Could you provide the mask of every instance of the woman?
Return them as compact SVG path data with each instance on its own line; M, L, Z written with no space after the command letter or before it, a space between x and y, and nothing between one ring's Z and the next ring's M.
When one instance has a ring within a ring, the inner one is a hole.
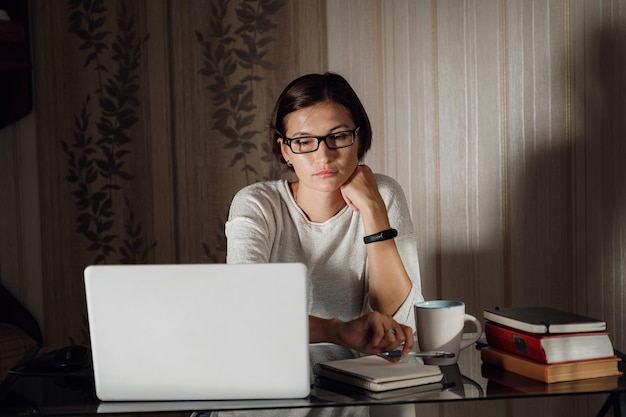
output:
M292 182L281 180L253 184L241 190L233 199L226 228L227 263L303 262L308 268L309 332L311 344L331 343L310 347L312 362L355 356L355 352L376 354L401 347L406 354L413 346L413 304L422 299L416 244L409 212L403 192L396 181L386 176L373 174L369 167L360 164L371 145L371 129L368 117L358 97L345 79L335 73L305 75L291 82L278 98L271 120L271 145L277 159L291 168L298 179Z

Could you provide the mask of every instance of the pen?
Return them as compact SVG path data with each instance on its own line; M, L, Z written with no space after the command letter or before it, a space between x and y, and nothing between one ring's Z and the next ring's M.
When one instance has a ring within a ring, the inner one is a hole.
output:
M451 352L441 351L436 351L416 352L410 351L406 356L422 357L433 358L451 358L455 356L455 354ZM397 350L395 351L385 352L378 355L388 357L403 357L402 351Z

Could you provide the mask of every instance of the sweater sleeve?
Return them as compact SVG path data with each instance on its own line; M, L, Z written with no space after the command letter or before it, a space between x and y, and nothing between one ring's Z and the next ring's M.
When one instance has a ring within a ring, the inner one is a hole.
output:
M227 240L227 250L226 263L267 263L270 259L273 241L276 234L276 223L271 206L276 203L276 197L269 196L265 189L253 185L244 188L237 193L231 203L228 220L225 225L225 232Z
M406 299L393 316L395 320L409 326L415 331L414 304L423 300L416 239L414 229L405 195L399 183L390 177L379 175L378 178L380 192L386 204L391 227L398 229L398 235L395 240L399 253L405 268L412 282L412 287Z

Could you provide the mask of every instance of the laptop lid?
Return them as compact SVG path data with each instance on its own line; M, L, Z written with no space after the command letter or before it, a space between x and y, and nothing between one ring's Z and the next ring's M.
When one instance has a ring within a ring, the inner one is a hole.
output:
M308 318L306 299L306 267L301 264L174 264L170 265L99 265L86 267L84 275L96 394L101 401L206 400L300 398L309 395Z

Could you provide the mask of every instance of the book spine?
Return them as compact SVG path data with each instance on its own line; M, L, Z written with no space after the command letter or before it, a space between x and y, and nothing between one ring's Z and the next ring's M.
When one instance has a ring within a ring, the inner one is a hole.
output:
M536 334L543 334L547 333L547 326L544 324L535 324L527 322L521 321L492 312L485 310L483 314L484 319L512 328Z
M490 347L481 348L481 359L486 363L527 377L533 379L548 383L578 380L582 379L608 376L621 375L617 364L618 358L616 357L582 361L570 362L552 365L542 364Z
M541 338L532 335L519 332L507 327L490 322L485 322L485 333L488 344L492 347L542 363L548 363L546 353L542 345Z
M508 354L501 354L489 347L481 349L481 358L483 362L503 369L512 372L525 376L529 378L544 382L549 382L549 376L546 370L546 365L538 363L533 363L525 359L516 357Z

